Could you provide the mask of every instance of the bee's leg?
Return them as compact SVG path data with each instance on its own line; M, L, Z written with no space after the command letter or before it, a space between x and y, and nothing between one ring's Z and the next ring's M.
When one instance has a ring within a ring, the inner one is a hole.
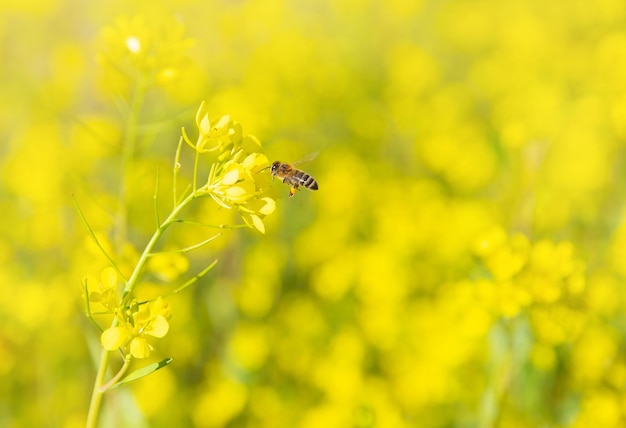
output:
M298 188L298 185L297 184L290 188L289 198L293 197L296 193Z

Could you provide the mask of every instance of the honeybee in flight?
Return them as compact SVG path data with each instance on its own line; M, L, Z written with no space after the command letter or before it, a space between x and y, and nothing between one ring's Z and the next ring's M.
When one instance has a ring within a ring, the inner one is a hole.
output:
M313 153L297 161L292 164L276 161L270 166L272 178L278 177L284 183L292 187L290 189L289 197L293 197L300 186L301 186L310 190L318 190L318 183L312 176L305 172L297 169L294 166L311 160L317 156L317 153Z

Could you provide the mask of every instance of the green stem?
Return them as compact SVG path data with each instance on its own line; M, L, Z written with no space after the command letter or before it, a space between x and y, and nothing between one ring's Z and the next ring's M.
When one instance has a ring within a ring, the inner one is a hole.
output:
M104 383L104 380L109 360L110 352L103 348L101 352L100 365L96 377L92 394L86 426L88 428L94 428L97 426L103 395L101 388ZM116 323L117 318L115 318L114 323Z
M119 381L126 372L128 369L130 365L130 354L127 354L124 359L124 361L123 365L118 372L107 384L103 385L100 389L101 392L105 392Z
M72 199L78 213L83 223L86 228L89 235L93 241L98 247L103 254L109 261L116 271L117 271L118 275L126 281L126 277L120 269L113 259L104 248L96 236L93 230L89 224L77 201L72 193Z
M200 195L202 189L198 190L200 191L189 194L179 205L175 206L163 223L157 228L143 251L130 277L126 282L121 304L122 308L127 305L132 295L132 291L138 282L141 273L154 247L168 226L175 222L178 215L191 201ZM96 426L101 406L103 393L102 388L105 384L104 380L108 364L111 350L102 349L99 367L94 385L88 416L87 427L90 428ZM118 319L116 316L112 322L111 327L118 326Z
M178 205L177 188L177 181L178 173L181 167L180 162L180 157L182 146L183 141L183 137L181 136L177 147L174 164L173 171L173 206Z
M96 321L93 317L93 314L91 310L91 307L89 299L89 292L87 284L87 280L85 278L84 285L84 289L86 313L87 316L90 320L101 333L104 332L102 328Z
M196 197L198 196L198 191L187 196L179 205L175 207L164 221L161 226L156 229L141 255L130 277L126 283L122 298L122 306L126 306L132 294L133 289L138 281L140 275L146 263L150 256L155 245L165 230L173 223L174 223L180 211L190 202Z
M197 188L197 175L199 159L199 153L196 149L195 154L194 162L193 181L193 188L192 193L195 193Z
M148 254L151 256L166 254L175 254L186 253L193 250L197 249L209 243L215 239L222 235L221 232L196 244L182 248L177 250L169 251L162 251L155 253Z
M177 294L184 290L185 289L199 280L203 277L217 265L218 261L217 259L214 261L202 271L189 280L179 287L167 295Z

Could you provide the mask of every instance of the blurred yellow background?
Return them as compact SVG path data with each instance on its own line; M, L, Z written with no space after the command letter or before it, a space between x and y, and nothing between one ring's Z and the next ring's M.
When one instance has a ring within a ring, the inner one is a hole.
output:
M321 190L287 198L288 188L276 181L277 212L266 218L266 235L245 228L228 231L216 243L187 255L152 264L139 291L151 296L193 275L218 257L218 267L199 283L171 299L170 333L155 345L154 361L173 356L174 363L153 375L106 394L100 425L120 427L611 427L626 426L626 384L624 276L626 272L626 225L624 221L626 110L626 3L620 0L580 1L413 0L211 1L105 1L10 0L0 3L0 213L0 426L84 427L100 349L99 335L85 316L82 280L94 285L107 262L90 240L71 202L74 194L91 225L123 269L130 269L154 229L153 196L159 168L161 207L168 209L172 165L181 126L193 134L195 112L203 99L212 117L228 114L262 142L270 160L290 161L319 150L318 158L301 167L317 179ZM232 220L207 199L190 214L214 224ZM182 227L167 245L198 242L207 230Z

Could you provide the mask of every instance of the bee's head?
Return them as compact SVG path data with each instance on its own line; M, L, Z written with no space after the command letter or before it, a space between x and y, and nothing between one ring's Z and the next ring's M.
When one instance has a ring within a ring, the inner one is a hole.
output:
M280 164L279 160L273 163L273 164L263 168L256 172L261 172L265 170L270 169L272 175L276 175L278 167Z
M277 173L278 168L281 163L280 161L275 161L271 166L271 173L274 177Z

